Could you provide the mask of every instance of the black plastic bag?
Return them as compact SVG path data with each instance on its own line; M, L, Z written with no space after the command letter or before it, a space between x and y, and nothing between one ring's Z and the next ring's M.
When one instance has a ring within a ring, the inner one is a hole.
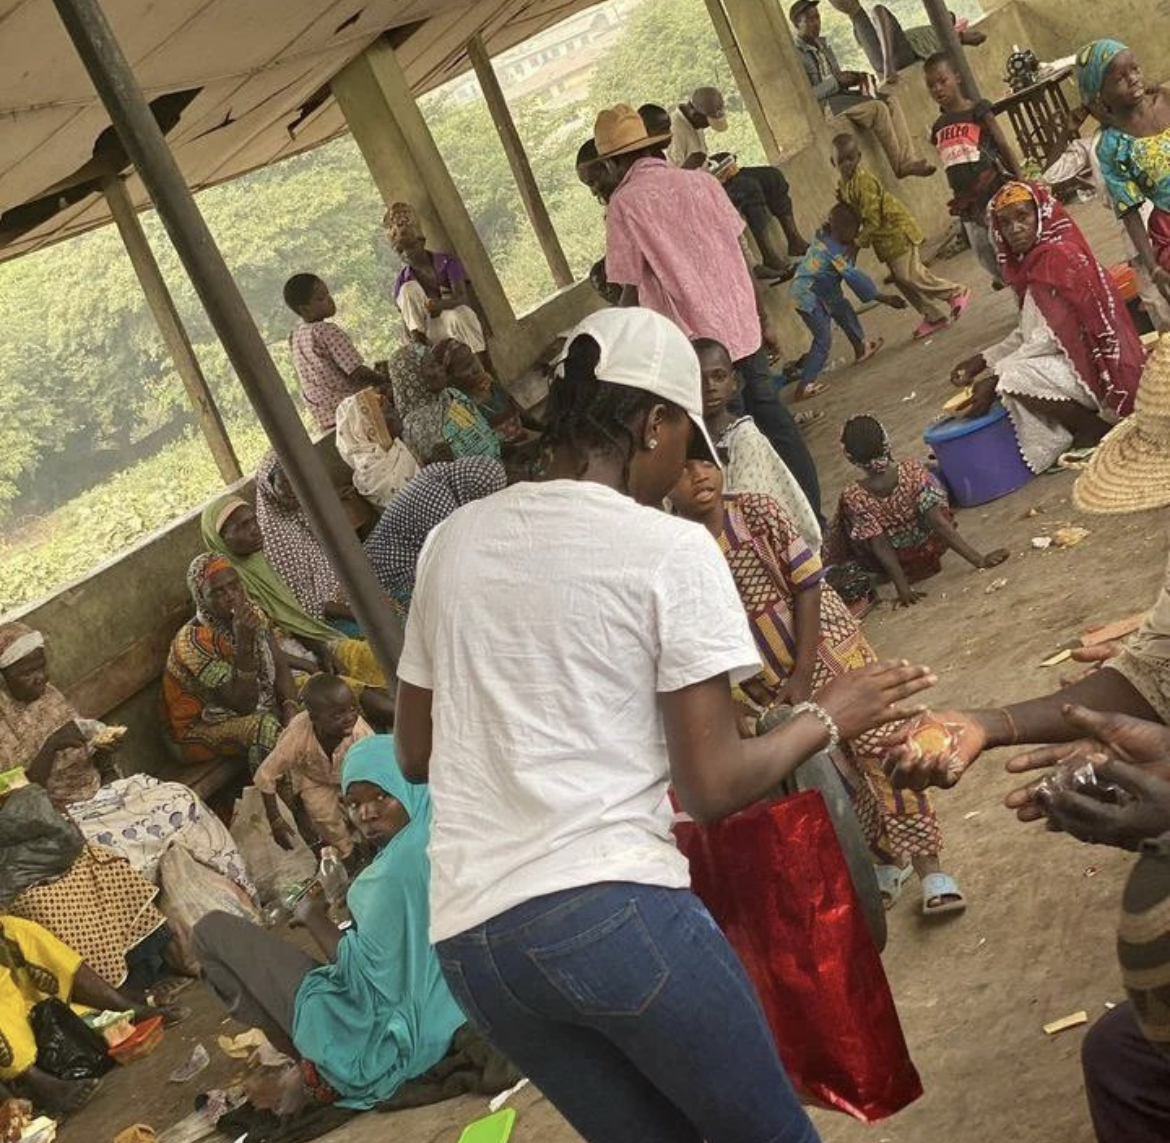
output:
M0 806L0 912L6 912L19 894L31 886L55 879L68 872L84 846L84 841L75 824L54 809L46 792L41 786L32 785L13 791Z
M103 1036L88 1026L68 1005L58 998L49 997L35 1005L28 1016L37 1045L37 1066L48 1074L64 1080L78 1080L100 1077L116 1065L108 1053L108 1047Z

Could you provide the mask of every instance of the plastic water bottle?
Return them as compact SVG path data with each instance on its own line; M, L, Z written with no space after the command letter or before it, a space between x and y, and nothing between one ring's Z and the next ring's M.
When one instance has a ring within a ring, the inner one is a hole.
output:
M331 918L337 925L349 920L346 898L349 882L347 871L335 848L331 846L322 847L318 874L318 880L328 904Z

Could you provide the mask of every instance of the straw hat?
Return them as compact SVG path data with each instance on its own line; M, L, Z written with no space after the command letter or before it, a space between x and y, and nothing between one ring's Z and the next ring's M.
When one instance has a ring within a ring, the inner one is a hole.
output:
M1074 505L1085 511L1103 514L1119 514L1155 509L1170 505L1170 335L1159 340L1143 372L1133 414L1114 428L1101 442L1088 466L1078 478L1073 491Z
M605 159L644 149L654 145L670 142L670 134L649 135L644 122L636 110L628 104L623 103L600 112L595 122L594 137L600 159Z

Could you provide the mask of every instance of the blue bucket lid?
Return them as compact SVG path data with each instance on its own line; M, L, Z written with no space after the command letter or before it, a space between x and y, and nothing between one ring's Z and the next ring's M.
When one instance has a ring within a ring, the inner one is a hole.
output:
M965 419L953 417L947 417L931 426L923 434L924 441L929 444L951 441L977 432L1003 419L1008 415L1005 407L997 401L986 414L979 417Z

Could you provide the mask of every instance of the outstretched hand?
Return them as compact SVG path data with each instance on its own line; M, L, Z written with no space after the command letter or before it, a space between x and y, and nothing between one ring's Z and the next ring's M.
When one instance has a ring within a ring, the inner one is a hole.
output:
M895 788L905 788L921 792L931 787L950 788L956 785L966 771L981 754L987 743L987 731L975 717L962 711L928 712L925 720L940 724L948 734L951 743L947 750L939 752L923 752L906 743L895 745L886 758L884 767Z
M924 708L919 705L905 706L905 701L935 685L938 679L926 666L914 666L902 661L877 663L835 678L816 693L815 700L834 720L844 740L849 740L868 730L920 714Z

